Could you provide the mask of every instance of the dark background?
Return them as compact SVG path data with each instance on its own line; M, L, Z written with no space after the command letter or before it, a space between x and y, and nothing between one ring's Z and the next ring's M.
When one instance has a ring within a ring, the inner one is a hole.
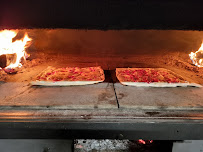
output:
M203 2L202 0L48 0L28 0L24 1L20 0L0 0L0 29L38 28L63 28L86 29L99 29L103 30L114 29L165 29L198 30L203 30L202 10Z

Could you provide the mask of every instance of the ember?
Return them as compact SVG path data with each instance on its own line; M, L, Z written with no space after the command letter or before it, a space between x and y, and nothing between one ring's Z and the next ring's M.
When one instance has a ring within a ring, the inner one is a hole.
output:
M16 68L6 68L2 69L7 73L10 74L16 74L17 72Z
M146 142L144 140L140 139L137 141L141 144L146 144Z
M138 143L143 144L149 144L153 143L153 140L144 140L140 139L139 138Z

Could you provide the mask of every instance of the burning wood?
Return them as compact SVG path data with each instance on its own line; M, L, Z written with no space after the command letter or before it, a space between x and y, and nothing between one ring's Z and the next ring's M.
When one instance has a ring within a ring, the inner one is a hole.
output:
M6 55L1 55L0 58L0 68L5 68L7 65L7 59Z
M26 33L22 39L13 41L14 38L16 37L17 33L16 31L5 30L0 32L0 67L3 68L4 68L5 72L10 73L16 73L16 68L21 67L22 65L21 63L22 59L27 59L25 58L29 56L25 51L25 50L28 46L28 45L31 40Z
M199 49L199 50L194 53L195 52L191 52L189 55L191 60L192 60L193 64L194 64L199 67L203 67L203 43L202 43L200 48Z
M17 68L5 68L8 67L10 65L15 63L17 58L17 54L4 54L6 55L1 55L0 58L0 66L2 69L3 70L7 73L9 74L13 74L17 73L17 69L19 68L15 67Z
M4 54L6 55L1 55L0 58L0 66L1 68L5 68L11 64L14 64L16 62L17 56L16 54Z

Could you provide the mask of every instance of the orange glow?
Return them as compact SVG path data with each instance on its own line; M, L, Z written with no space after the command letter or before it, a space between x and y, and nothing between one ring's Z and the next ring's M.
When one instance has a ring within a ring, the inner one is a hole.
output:
M202 43L200 48L199 49L199 50L194 53L195 52L191 52L189 55L191 60L192 60L193 64L194 64L199 67L203 67L203 43Z
M140 144L149 144L153 143L153 140L145 140L139 139L138 142Z
M22 39L14 41L14 42L12 41L16 36L18 32L17 31L9 30L2 30L4 31L0 31L0 55L12 54L16 54L16 59L15 63L12 63L5 68L13 68L20 67L23 65L19 62L21 62L21 60L26 58L27 54L25 51L25 49L28 45L31 40L31 38L29 38L27 33L25 33L24 37Z
M141 144L146 144L146 142L144 140L140 139L137 141Z

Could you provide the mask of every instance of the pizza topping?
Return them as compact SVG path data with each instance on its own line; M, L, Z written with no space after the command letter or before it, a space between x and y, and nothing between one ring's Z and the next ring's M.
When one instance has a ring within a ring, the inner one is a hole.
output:
M93 67L83 68L75 67L59 68L49 67L46 71L39 75L37 78L38 81L104 81L104 73L101 67Z
M176 83L179 83L184 81L173 74L160 69L156 69L144 68L143 69L137 68L121 68L116 70L116 74L119 80L123 82L144 82L148 83L159 82Z

